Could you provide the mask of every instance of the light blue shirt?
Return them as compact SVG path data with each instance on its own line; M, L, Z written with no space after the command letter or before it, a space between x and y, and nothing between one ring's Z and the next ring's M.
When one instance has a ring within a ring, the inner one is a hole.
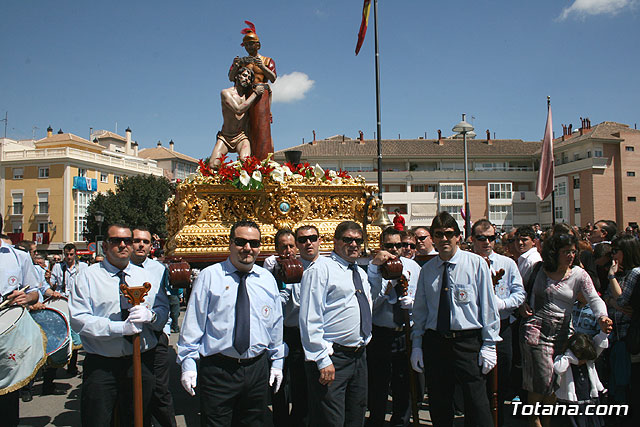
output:
M156 260L151 259L147 257L140 266L151 273L154 281L151 281L152 287L150 292L163 294L167 296L167 307L162 307L162 311L166 309L166 317L167 321L163 327L163 332L169 335L170 331L170 324L171 322L168 315L169 311L168 299L169 273L165 265Z
M292 284L287 284L286 289L288 293L288 297L284 306L284 327L292 327L299 328L300 295L301 283L294 283ZM316 261L308 261L302 258L299 258L305 271Z
M243 354L239 354L233 346L233 334L235 322L235 307L239 282L236 268L228 258L223 262L212 265L202 270L193 284L178 343L178 354L177 361L181 364L183 372L196 370L196 361L202 356L208 356L220 353L230 357L248 359L259 355L266 350L274 368L282 369L284 355L282 306L276 282L271 273L258 265L253 266L246 278L246 285L250 303L250 346Z
M35 267L29 254L3 242L0 242L0 295L5 295L10 293L14 290L21 289L28 285L30 287L25 293L35 292L39 292L40 282ZM41 299L41 294L38 298Z
M390 281L391 286L396 286L397 280L391 281L382 278L379 266L370 262L367 270L369 283L371 284L371 292L373 300L373 312L372 323L377 326L391 328L399 327L393 320L393 305L397 302L398 296L396 295L395 288L391 290L389 294L385 296L385 291ZM403 267L403 274L407 279L409 284L408 295L414 298L421 268L415 261L404 257L400 257Z
M299 322L302 342L305 353L306 360L315 361L320 370L332 364L330 356L333 352L333 343L351 347L363 346L369 342L371 336L361 337L360 311L349 263L334 252L328 257L319 257L303 274L301 285ZM366 274L363 269L358 268L362 283L364 292L369 302L369 307L372 306L370 287Z
M504 301L505 307L498 312L502 320L509 318L518 307L524 302L526 295L523 285L522 279L516 263L511 258L495 253L493 250L488 257L491 263L491 271L493 275L501 269L504 269L504 274L497 284L494 288L496 297Z
M51 281L51 287L67 298L69 294L69 289L75 285L79 272L89 267L87 264L83 262L76 261L72 267L67 267L65 260L60 263L56 263L52 269L50 283ZM64 264L66 268L63 273L62 265ZM64 280L65 290L64 293L62 287Z
M121 320L121 295L119 287L120 278L116 275L120 270L105 260L81 270L74 285L70 288L69 307L71 322L71 328L79 333L85 351L107 357L119 357L131 355L133 351L132 343L123 338L123 328L125 321ZM153 310L157 314L154 323L143 325L143 330L140 336L141 352L154 348L158 342L154 331L160 331L167 320L168 308L168 298L164 292L157 292L153 285L154 279L153 274L146 270L133 264L129 263L124 270L126 283L132 287L141 286L146 282L152 283L152 287L142 303ZM123 301L123 308L130 308L131 304Z
M449 261L448 274L449 291L448 295L451 312L450 320L451 330L456 331L475 329L481 329L481 336L485 345L492 345L502 340L499 335L500 321L494 299L490 270L485 260L477 254L457 249L453 256ZM438 310L444 262L439 256L432 259L423 266L418 283L412 316L413 320L412 337L413 345L418 348L422 348L422 337L426 329L436 330Z

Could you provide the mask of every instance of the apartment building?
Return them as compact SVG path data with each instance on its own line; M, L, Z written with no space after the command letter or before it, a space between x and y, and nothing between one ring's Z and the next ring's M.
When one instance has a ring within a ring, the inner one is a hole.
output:
M181 181L190 175L196 172L198 168L198 160L175 150L175 143L171 139L169 143L169 148L163 146L161 141L158 141L157 146L153 148L140 149L139 156L143 158L155 160L159 166L165 171L165 177L172 181Z

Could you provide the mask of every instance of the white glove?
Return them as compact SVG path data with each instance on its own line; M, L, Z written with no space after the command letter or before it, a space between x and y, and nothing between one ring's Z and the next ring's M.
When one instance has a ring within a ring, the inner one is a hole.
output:
M411 354L410 359L411 365L414 371L421 373L422 373L424 368L423 353L421 348L413 348Z
M195 396L195 389L197 382L197 371L184 371L181 376L181 383L183 387L191 396Z
M495 301L497 310L499 311L503 310L506 306L506 302L502 299L498 297L496 297Z
M480 350L479 355L479 364L482 368L482 373L486 375L496 366L497 362L497 354L495 345L483 345Z
M134 322L145 323L151 323L153 320L153 313L150 309L145 306L141 305L136 305L129 309L129 314L128 319L130 319Z
M413 299L411 296L407 295L398 299L399 304L400 302L400 307L403 309L412 309L413 305Z
M273 394L277 393L280 387L283 380L283 371L280 369L271 367L270 371L269 386L274 386Z
M126 336L142 333L142 324L140 323L134 322L130 317L125 320L123 327L123 335Z

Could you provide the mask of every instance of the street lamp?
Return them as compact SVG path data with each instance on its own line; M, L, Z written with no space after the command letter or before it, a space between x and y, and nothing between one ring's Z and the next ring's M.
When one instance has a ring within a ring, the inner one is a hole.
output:
M462 114L462 121L455 125L452 130L463 135L464 155L464 178L465 182L464 186L465 198L465 239L468 238L471 232L470 211L468 193L469 189L468 178L468 159L467 138L467 134L474 130L473 126L466 122L466 114Z
M104 213L101 211L96 211L94 215L94 218L99 227L99 234L95 236L97 237L95 238L96 244L96 254L100 253L99 252L98 245L98 241L101 240L102 236L102 226L104 219Z

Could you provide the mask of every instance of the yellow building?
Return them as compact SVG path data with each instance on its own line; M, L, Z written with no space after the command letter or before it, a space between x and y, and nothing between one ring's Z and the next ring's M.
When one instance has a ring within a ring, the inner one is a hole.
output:
M0 139L0 200L4 222L2 233L8 234L14 242L24 239L37 241L40 251L59 251L67 242L74 242L80 249L87 248L83 234L86 226L86 208L95 194L115 189L118 182L124 176L143 174L162 176L163 171L154 160L137 157L137 143L131 141L131 131L127 128L125 137L106 131L98 131L91 134L91 141L70 133L59 132L54 135L50 126L46 138L35 141L16 141L8 139Z

